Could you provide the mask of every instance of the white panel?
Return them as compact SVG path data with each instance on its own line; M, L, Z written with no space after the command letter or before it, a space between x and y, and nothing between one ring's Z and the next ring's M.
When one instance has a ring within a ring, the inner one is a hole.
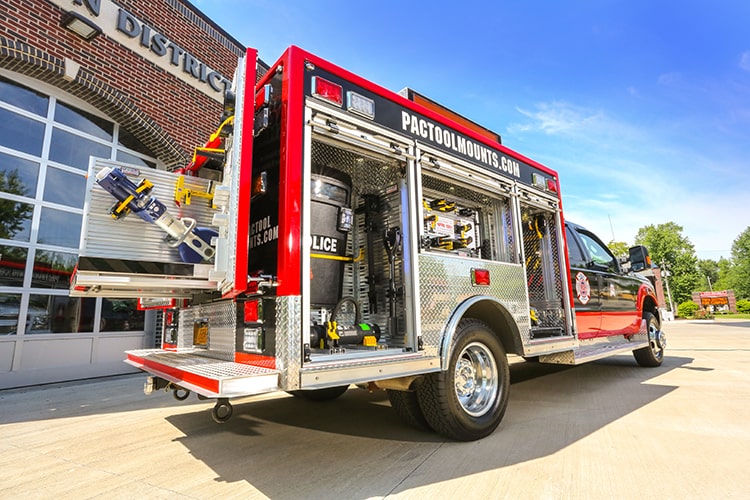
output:
M48 368L90 364L93 339L89 338L72 339L52 339L24 340L21 365L21 370Z
M9 372L12 368L13 357L15 349L15 339L14 341L0 342L0 372Z
M95 363L102 363L116 361L123 361L126 356L124 351L144 348L144 334L134 336L100 337L97 346Z

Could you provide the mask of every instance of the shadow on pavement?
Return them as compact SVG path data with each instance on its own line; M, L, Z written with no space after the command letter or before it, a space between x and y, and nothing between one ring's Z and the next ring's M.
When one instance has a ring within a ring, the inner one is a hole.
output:
M314 403L290 397L249 403L236 402L233 419L222 425L213 424L207 411L172 415L166 419L184 434L178 441L214 471L221 482L245 481L271 498L362 498L387 495L394 491L394 473L403 475L404 484L395 488L408 489L524 462L553 454L616 420L674 391L676 387L648 383L651 379L692 362L692 358L669 356L660 368L647 369L638 367L630 356L617 356L590 364L573 367L528 363L512 364L512 387L508 412L499 429L486 439L472 443L447 442L440 436L407 428L389 407L385 394L352 389L336 401ZM486 456L481 462L469 459L456 463L451 459L438 467L440 477L425 477L416 472L422 463L434 456L472 456Z
M170 394L160 391L150 396L145 396L143 392L145 377L142 373L99 378L5 390L0 391L0 425L11 423L32 421L144 410L145 409L203 403L194 399L182 402L175 400Z

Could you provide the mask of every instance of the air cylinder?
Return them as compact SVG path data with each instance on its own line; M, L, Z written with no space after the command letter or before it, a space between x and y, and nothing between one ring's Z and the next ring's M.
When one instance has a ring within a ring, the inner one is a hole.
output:
M351 216L350 202L352 186L351 178L343 172L327 167L318 165L313 167L311 178L311 283L310 303L317 306L333 307L340 299L343 282L344 264L343 258L346 254L347 235L350 230Z

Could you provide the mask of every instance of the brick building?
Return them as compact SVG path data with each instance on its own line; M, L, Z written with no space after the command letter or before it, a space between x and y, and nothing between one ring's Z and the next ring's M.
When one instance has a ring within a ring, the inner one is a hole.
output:
M124 350L154 344L155 315L138 311L134 300L68 297L68 281L77 259L89 156L109 158L149 168L170 169L188 163L194 146L202 143L217 126L225 90L244 47L185 0L0 0L0 388L12 387L118 373L129 370L122 360Z

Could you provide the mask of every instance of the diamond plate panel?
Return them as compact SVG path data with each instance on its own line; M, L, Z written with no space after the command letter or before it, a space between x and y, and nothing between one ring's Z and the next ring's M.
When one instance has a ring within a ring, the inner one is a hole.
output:
M180 311L177 348L193 348L193 328L196 321L207 320L209 329L207 355L219 359L233 361L235 350L235 338L237 327L237 320L236 303L230 300L194 306Z
M525 291L525 274L522 265L468 259L424 253L419 256L421 319L422 336L426 355L438 355L445 327L451 315L458 305L468 298L479 295L494 297L505 305L517 324L524 344L529 341L529 306ZM491 286L474 287L471 282L470 272L472 268L489 269L491 277Z
M292 390L299 389L302 358L301 347L301 333L300 328L302 324L301 311L301 296L281 296L276 298L276 365L280 372L279 377L279 387L284 390Z
M522 206L522 223L523 247L525 258L528 289L531 306L537 310L538 327L565 328L565 320L562 275L559 251L560 246L557 239L557 230L555 213L532 206Z

